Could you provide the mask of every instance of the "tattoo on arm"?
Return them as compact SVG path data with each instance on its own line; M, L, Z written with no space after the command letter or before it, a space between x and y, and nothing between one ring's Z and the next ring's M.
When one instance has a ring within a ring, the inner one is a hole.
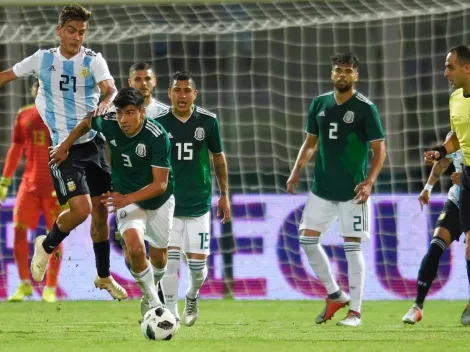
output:
M216 176L218 182L221 195L227 195L228 193L228 174L226 161L224 155L222 154L223 155L218 155L213 157L214 163L214 168Z

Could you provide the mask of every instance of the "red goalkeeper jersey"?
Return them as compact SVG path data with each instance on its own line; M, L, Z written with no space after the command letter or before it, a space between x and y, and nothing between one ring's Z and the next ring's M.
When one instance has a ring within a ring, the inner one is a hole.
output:
M50 137L48 128L47 128L34 105L29 105L19 111L13 133L12 141L13 145L11 149L15 149L24 152L25 158L25 165L24 172L22 176L22 187L25 187L28 192L35 192L38 196L45 197L50 197L53 191L53 183L48 164L49 159L48 150ZM9 154L5 163L4 176L12 177L20 157Z

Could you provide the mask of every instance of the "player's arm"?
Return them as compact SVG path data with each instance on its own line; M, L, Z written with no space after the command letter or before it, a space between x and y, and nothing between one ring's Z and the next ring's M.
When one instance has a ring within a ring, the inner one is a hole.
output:
M69 150L75 141L90 131L92 127L92 116L87 116L79 122L65 139L59 144L50 150L50 158L49 165L59 165L67 159ZM95 120L102 119L98 117L93 119Z
M418 198L422 210L424 204L429 204L430 195L433 187L439 179L439 178L448 168L451 163L452 162L450 158L444 158L434 163L432 169L425 186L421 192Z
M313 156L317 148L319 138L318 136L307 133L306 137L300 149L294 166L292 170L289 178L287 182L287 191L292 194L295 194L295 187L299 186L300 180L300 173L303 168L307 165Z
M12 68L11 68L4 71L0 72L0 87L2 87L9 82L17 79L17 77Z
M426 165L432 165L436 161L443 159L447 155L455 152L460 149L460 144L458 138L454 132L454 128L451 119L451 126L452 130L447 137L444 143L440 146L436 147L431 150L424 153L424 160Z
M8 188L11 184L11 180L14 173L19 163L22 156L24 145L24 136L22 132L21 127L17 120L13 132L12 144L9 149L6 157L5 164L2 177L0 180L0 200L3 201L6 199L8 192Z
M224 224L230 221L231 217L230 205L229 201L228 192L228 171L226 159L225 155L222 151L221 153L212 153L213 162L214 168L215 173L219 187L220 193L220 197L218 202L217 213L218 218L223 215L222 222Z
M118 92L113 79L107 79L98 83L98 85L100 89L103 93L104 94L104 98L97 108L94 116L98 116L107 113L109 109L111 104Z

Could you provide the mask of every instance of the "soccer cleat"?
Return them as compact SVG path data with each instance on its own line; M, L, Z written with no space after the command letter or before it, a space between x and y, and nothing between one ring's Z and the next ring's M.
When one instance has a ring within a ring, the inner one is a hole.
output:
M100 289L104 289L109 292L109 294L114 298L112 299L122 300L127 298L128 296L127 291L121 286L116 282L112 276L110 276L106 278L101 278L97 275L95 278L94 283L95 287Z
M466 325L470 325L470 300L469 302L466 306L462 314L461 319L461 324Z
M325 322L331 319L338 310L344 307L348 304L350 299L348 295L346 293L342 292L341 293L340 297L333 299L328 298L325 300L326 304L326 305L323 311L317 316L315 320L316 324L320 324Z
M175 334L179 331L180 327L180 318L178 317L175 318L176 322L176 326L174 334Z
M361 324L361 317L360 313L350 310L349 310L346 317L344 319L337 322L336 325L341 326L359 327Z
M198 301L198 297L192 299L186 296L185 302L185 306L183 314L183 317L185 326L189 327L193 325L197 319L199 314Z
M44 278L49 259L51 255L45 252L44 248L43 248L42 244L46 238L45 234L36 238L34 246L34 252L30 267L31 272L33 279L37 282L42 282Z
M29 283L25 283L21 282L18 287L14 294L8 297L8 301L13 302L21 302L25 299L24 298L28 296L32 296L33 292L33 288L31 284Z
M414 324L422 320L423 314L423 310L418 307L415 303L403 317L402 319L403 323L408 324Z
M42 295L42 301L49 303L55 303L57 300L56 290L55 287L44 287L44 289Z

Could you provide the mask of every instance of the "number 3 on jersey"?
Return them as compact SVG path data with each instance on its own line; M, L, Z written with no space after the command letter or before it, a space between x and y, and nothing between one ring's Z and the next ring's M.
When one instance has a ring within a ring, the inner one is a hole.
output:
M334 122L331 122L330 124L329 135L329 139L338 139L337 133L338 131L338 124Z
M193 158L193 147L192 143L176 143L178 160L192 160Z

